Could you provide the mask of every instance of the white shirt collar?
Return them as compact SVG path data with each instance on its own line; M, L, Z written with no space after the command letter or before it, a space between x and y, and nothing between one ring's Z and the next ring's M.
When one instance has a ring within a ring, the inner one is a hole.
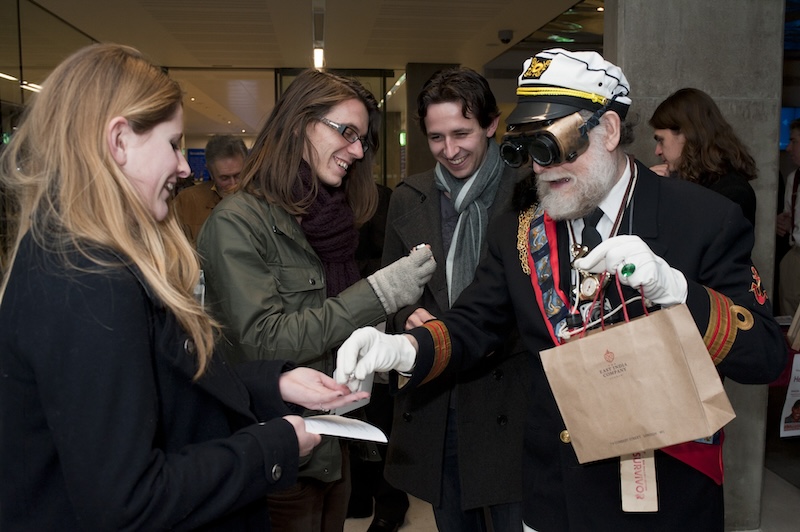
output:
M604 199L600 202L599 206L604 213L604 215L597 224L598 231L604 240L608 238L618 215L630 180L632 176L628 160L626 157L623 174ZM583 228L582 219L580 230Z

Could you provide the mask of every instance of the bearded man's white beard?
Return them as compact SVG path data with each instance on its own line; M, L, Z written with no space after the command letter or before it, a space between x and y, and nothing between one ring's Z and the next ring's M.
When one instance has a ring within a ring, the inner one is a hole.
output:
M592 138L586 152L581 155L581 168L587 168L589 173L582 176L576 176L571 172L563 167L555 167L544 172L548 181L567 178L571 179L572 185L568 191L562 192L551 189L550 183L537 176L536 184L538 197L541 204L550 217L556 220L571 220L584 217L594 210L610 191L619 178L615 155L607 151L603 146L602 139Z

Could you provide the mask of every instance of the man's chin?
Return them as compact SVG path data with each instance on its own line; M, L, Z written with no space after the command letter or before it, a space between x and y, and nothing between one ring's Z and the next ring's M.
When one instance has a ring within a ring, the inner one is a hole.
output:
M582 217L583 215L575 205L569 205L562 201L553 201L552 198L543 198L541 201L542 206L549 217L556 221L573 220Z

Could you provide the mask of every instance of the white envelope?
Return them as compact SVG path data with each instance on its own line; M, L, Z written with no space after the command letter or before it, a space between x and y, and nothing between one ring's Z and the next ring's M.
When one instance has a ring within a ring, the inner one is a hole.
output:
M304 418L306 431L315 434L336 436L341 438L373 441L387 444L388 440L386 436L379 428L360 420L334 415L318 415Z

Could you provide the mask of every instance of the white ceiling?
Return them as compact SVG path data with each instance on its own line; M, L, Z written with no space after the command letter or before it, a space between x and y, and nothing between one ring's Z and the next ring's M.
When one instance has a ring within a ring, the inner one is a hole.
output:
M304 68L312 66L312 3L325 6L324 33L326 69L390 69L402 73L408 63L458 63L483 72L485 68L518 70L524 57L553 44L531 43L527 37L571 7L577 0L34 0L37 4L94 40L124 43L138 48L158 64L168 67L172 76L180 80L186 93L186 135L251 132L258 129L275 101L274 68ZM52 36L41 35L39 44L22 42L29 67L38 47L42 56L56 54L56 59L36 58L43 68L56 63L72 50L64 49L63 43L53 49ZM507 45L500 42L498 30L511 29L515 37ZM588 0L592 10L603 0ZM509 57L510 64L504 64L503 57ZM23 28L32 29L23 21ZM599 18L602 33L602 14Z

